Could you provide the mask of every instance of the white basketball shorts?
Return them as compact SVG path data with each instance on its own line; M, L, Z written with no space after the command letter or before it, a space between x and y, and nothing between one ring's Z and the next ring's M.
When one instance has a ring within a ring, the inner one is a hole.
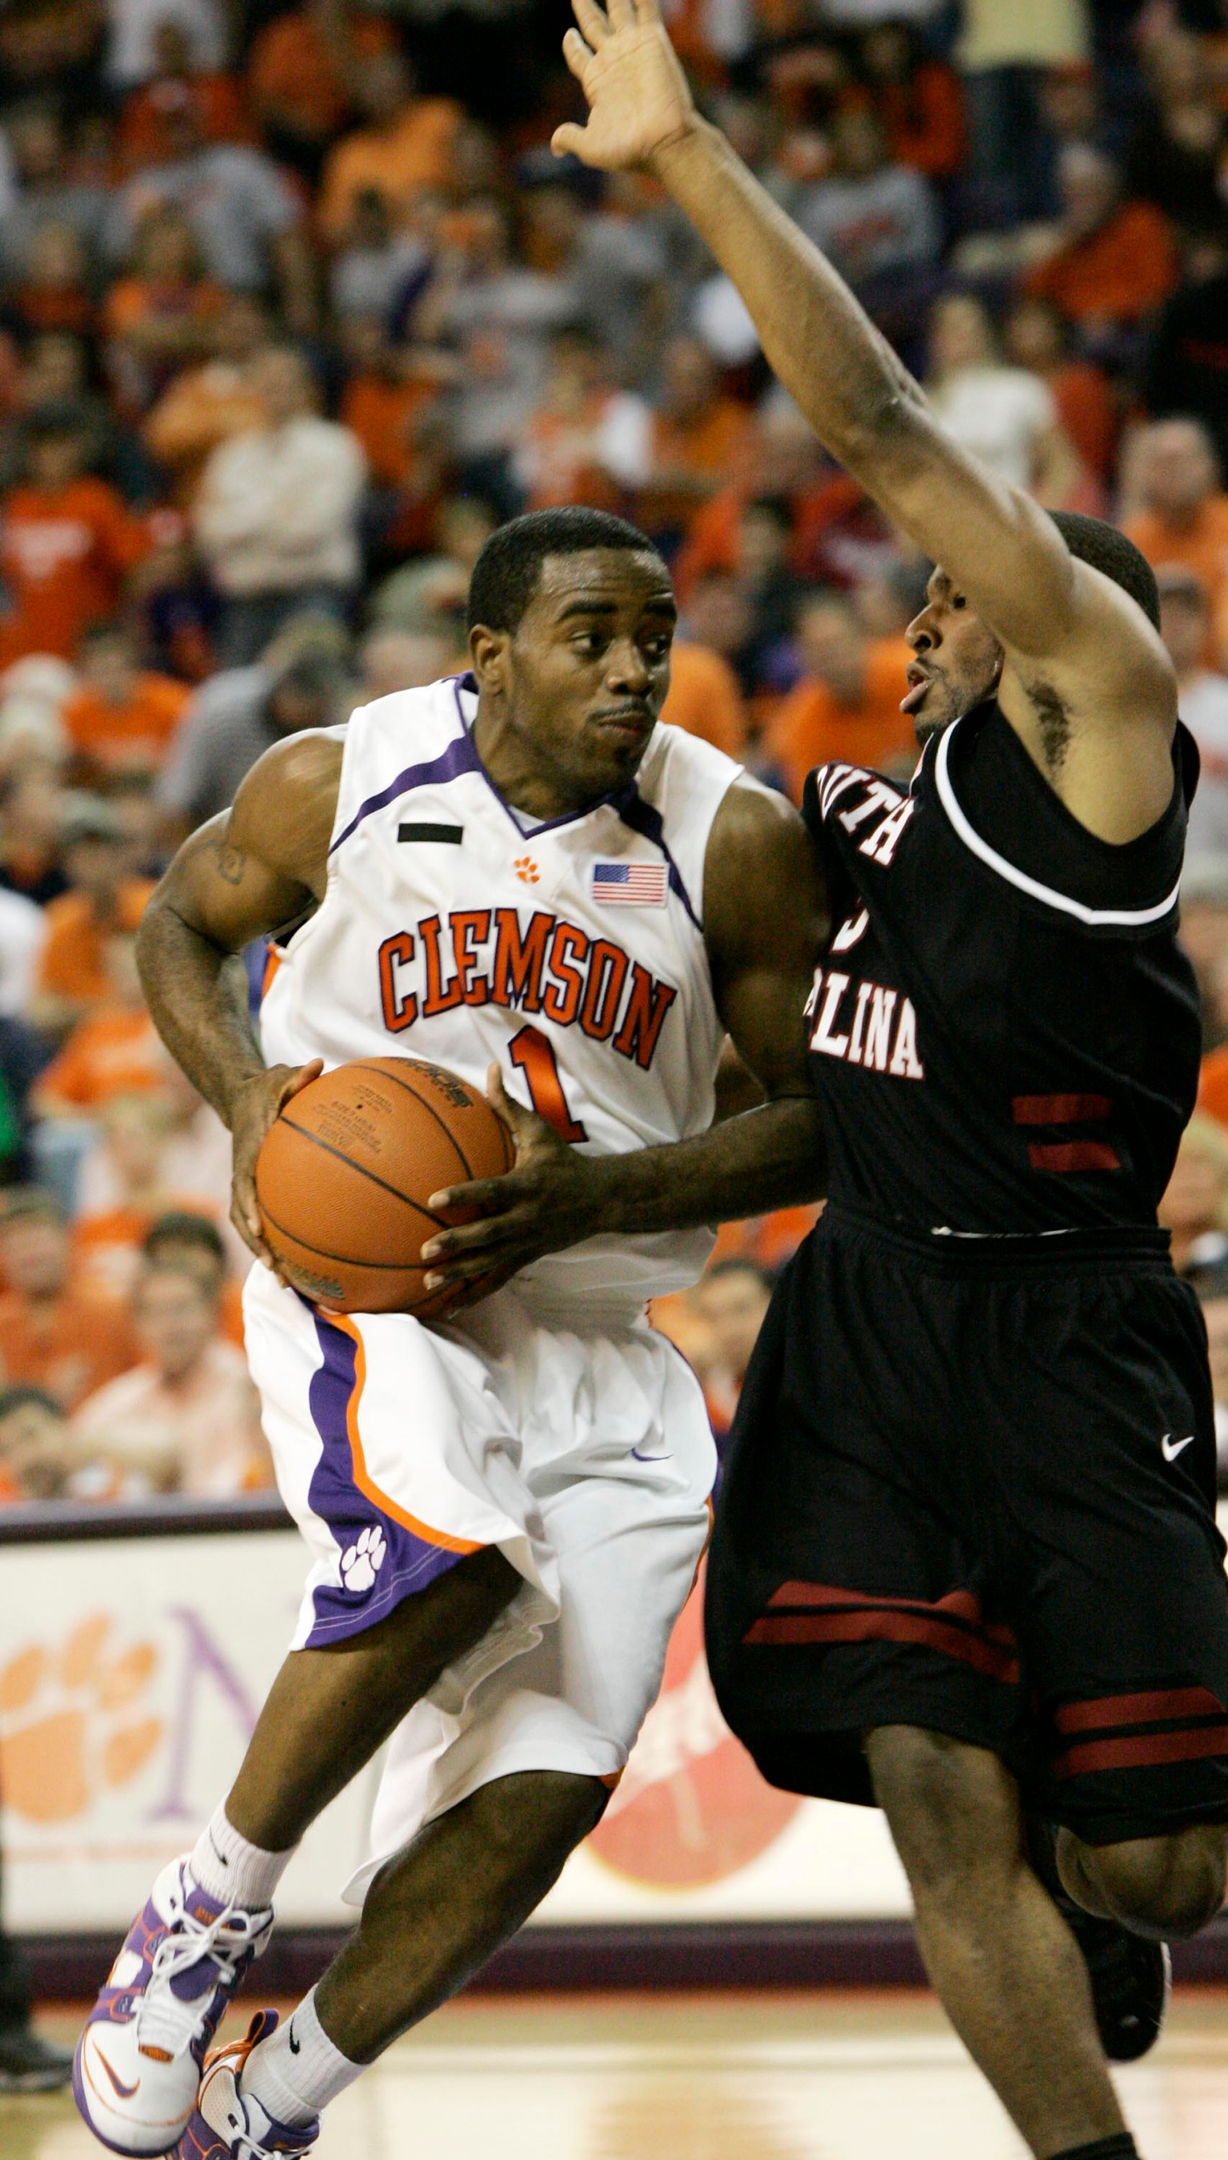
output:
M563 1770L616 1782L659 1686L670 1633L691 1586L707 1534L715 1454L702 1393L686 1361L641 1317L535 1316L515 1282L450 1326L427 1328L405 1314L327 1317L255 1265L244 1294L246 1344L282 1496L313 1556L292 1648L322 1647L369 1628L464 1555L494 1544L523 1577L523 1587L486 1635L411 1711L392 1739L372 1823L373 1860L347 1892L357 1903L377 1865L426 1823L490 1780L524 1770Z

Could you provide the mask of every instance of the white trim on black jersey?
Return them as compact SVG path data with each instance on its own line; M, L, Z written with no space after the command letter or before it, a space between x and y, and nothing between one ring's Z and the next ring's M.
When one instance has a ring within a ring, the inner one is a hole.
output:
M934 775L938 795L957 835L974 854L1001 877L1031 897L1072 916L1085 925L1134 927L1160 921L1175 908L1179 895L1180 878L1167 898L1153 907L1137 910L1093 909L1038 882L1004 858L976 833L958 802L948 771L950 739L958 722L954 723L941 733L935 760Z

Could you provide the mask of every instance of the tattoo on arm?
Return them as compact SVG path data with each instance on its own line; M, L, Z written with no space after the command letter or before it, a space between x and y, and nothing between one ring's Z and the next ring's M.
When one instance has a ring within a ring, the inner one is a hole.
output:
M228 884L235 887L241 884L247 868L247 855L224 837L212 844L218 875Z

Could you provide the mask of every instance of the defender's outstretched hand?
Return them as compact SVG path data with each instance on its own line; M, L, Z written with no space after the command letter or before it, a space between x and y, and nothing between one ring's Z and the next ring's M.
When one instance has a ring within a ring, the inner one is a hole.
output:
M556 155L574 154L587 165L612 170L648 166L655 154L686 137L697 119L689 87L665 30L657 0L608 0L608 12L592 0L571 0L579 29L569 29L562 44L567 65L581 84L590 110L587 124L564 123L554 133L551 144Z

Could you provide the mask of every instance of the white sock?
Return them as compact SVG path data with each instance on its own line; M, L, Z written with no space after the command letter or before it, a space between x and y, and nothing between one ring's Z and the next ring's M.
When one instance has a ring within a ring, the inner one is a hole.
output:
M194 1878L210 1897L245 1911L260 1912L269 1907L281 1877L296 1848L277 1853L268 1852L250 1843L229 1822L224 1807L220 1805L196 1844L189 1863Z
M346 2058L323 2031L316 2010L313 1989L284 2024L252 2051L240 2077L240 2092L256 2099L274 2119L287 2127L296 2128L309 2124L321 2110L359 2077L364 2067Z

